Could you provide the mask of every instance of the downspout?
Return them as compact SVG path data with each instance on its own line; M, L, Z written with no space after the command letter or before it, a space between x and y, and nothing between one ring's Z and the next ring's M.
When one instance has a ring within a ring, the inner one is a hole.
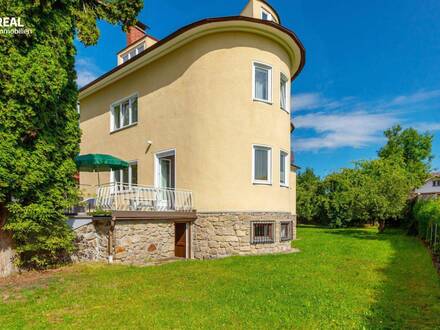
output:
M112 218L110 224L108 239L108 263L113 263L113 249L114 231L115 227L116 217L112 215Z

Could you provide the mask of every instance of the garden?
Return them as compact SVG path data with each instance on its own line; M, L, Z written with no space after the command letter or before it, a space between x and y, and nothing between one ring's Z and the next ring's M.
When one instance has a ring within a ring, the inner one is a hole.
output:
M302 252L290 254L225 258L220 260L200 261L182 261L154 267L140 267L116 265L92 264L69 266L55 272L41 273L28 281L23 276L18 283L13 277L0 281L0 323L4 329L98 328L279 328L322 329L341 328L432 329L440 327L440 283L428 251L416 237L409 236L399 229L390 229L380 235L376 228L331 229L309 226L298 227L298 240L293 243Z

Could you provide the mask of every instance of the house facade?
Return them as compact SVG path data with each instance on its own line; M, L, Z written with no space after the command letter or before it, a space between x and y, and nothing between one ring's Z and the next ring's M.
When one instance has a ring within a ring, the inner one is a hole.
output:
M413 191L418 196L422 198L427 198L440 196L440 172L433 172L435 173L431 173L430 178L419 188Z
M291 144L290 95L291 84L304 65L305 51L295 34L281 25L277 12L266 1L250 0L240 15L202 20L184 27L162 40L157 40L144 32L145 25L139 24L127 32L127 47L117 54L117 67L80 89L80 126L82 131L81 154L97 153L114 155L131 163L129 169L100 174L102 186L97 188L97 173L80 173L80 183L85 198L96 198L97 206L111 211L111 217L95 219L77 228L83 259L110 259L126 262L175 257L196 258L210 258L230 255L289 251L296 234L296 174L290 170Z

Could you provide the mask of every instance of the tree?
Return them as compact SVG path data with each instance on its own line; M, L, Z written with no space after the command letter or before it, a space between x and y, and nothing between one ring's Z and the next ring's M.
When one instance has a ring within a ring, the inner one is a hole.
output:
M331 174L324 179L323 184L322 208L328 223L333 227L341 227L357 225L368 221L369 217L365 205L368 193L365 188L365 179L362 172L357 169L346 169L339 172Z
M322 206L329 224L334 227L359 225L373 220L379 222L379 231L383 232L386 222L398 219L402 217L407 205L407 199L411 190L406 170L402 166L402 161L383 159L376 159L376 160L356 162L354 169L344 169L340 172L329 175L323 182L323 193Z
M303 173L299 173L297 179L297 210L298 216L300 221L305 222L312 222L317 220L317 216L319 212L319 190L320 178L315 174L311 168L307 168Z
M141 0L125 1L121 0L23 1L0 0L0 12L2 17L20 17L26 28L33 32L29 34L2 34L0 40L0 161L0 203L9 213L5 228L12 231L17 247L20 267L41 268L56 264L72 251L73 234L67 226L63 210L73 204L77 196L74 174L76 169L73 159L79 152L80 131L78 126L76 73L74 69L75 51L74 43L75 33L80 41L88 45L96 44L99 36L96 20L105 20L113 24L120 23L124 29L136 22L135 18L143 5Z
M432 153L432 145L433 135L428 133L420 134L415 128L408 128L404 130L399 124L383 132L387 139L386 145L381 148L378 153L379 157L383 159L388 159L403 160L403 167L407 172L412 188L415 188L419 186L427 179L431 166L431 162L433 158Z
M362 173L363 181L365 213L372 220L378 221L379 225L379 232L383 232L387 221L392 221L403 217L407 204L408 199L411 189L411 184L406 171L402 165L402 161L386 159L376 159L376 160L360 162L357 165L358 170Z

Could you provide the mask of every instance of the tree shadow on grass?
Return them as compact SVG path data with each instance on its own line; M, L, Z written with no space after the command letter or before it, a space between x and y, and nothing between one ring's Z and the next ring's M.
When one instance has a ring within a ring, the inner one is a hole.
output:
M402 232L399 230L391 229L384 233L379 233L374 231L363 229L329 229L324 232L333 235L338 235L346 237L358 239L373 240L389 240L391 236L401 236Z
M347 237L359 240L367 240L386 241L391 245L392 253L388 261L383 267L379 267L374 270L382 279L375 289L376 297L364 319L365 327L369 329L440 329L440 282L428 252L417 238L405 235L401 230L389 229L381 234L371 230L355 229L329 229L325 233Z

